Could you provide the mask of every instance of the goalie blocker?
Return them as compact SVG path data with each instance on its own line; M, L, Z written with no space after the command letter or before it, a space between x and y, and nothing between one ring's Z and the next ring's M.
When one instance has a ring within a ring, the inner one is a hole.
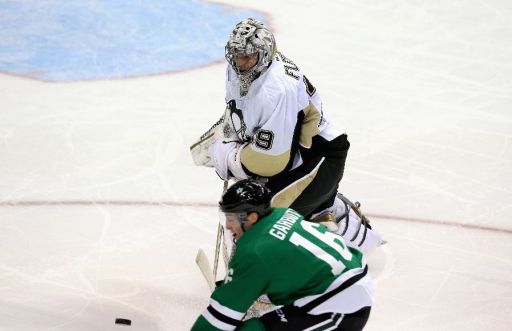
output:
M214 167L213 152L213 146L218 140L224 144L228 144L232 142L242 143L248 140L244 135L245 129L245 125L241 119L241 114L236 108L234 101L228 103L224 113L218 121L213 124L211 128L201 135L199 139L190 146L190 151L195 165L199 166Z

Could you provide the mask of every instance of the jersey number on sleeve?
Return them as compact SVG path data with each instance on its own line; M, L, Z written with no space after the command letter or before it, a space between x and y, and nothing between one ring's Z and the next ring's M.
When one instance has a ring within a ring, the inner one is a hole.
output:
M316 89L311 83L308 78L304 75L303 78L304 84L305 82L306 90L307 92L310 97L314 94L316 93Z
M309 222L301 222L301 226L306 232L330 247L333 248L336 254L327 251L310 240L296 232L291 235L289 240L297 246L301 246L310 252L315 256L327 263L331 267L331 271L334 275L338 275L346 268L343 262L352 260L352 255L345 244L340 240L339 236L328 231L322 232L318 229L321 225Z

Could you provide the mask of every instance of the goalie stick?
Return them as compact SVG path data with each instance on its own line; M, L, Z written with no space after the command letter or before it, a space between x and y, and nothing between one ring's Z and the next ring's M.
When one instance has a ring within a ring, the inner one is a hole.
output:
M212 292L214 291L216 284L215 284L217 276L219 259L221 246L223 251L223 257L226 270L229 262L230 257L228 256L227 247L223 241L224 229L220 223L219 224L217 230L216 248L214 254L214 265L212 270L207 256L203 249L199 248L196 257L196 263ZM276 308L270 301L266 295L261 295L248 310L245 319L258 317L267 312ZM223 195L226 191L228 186L228 180L224 180Z
M225 264L226 268L227 267L229 258L227 255L227 249L224 243L223 242L224 233L224 229L220 223L220 221L217 228L217 236L214 257L213 273L214 283L216 280L218 268L218 262L220 253L220 249L222 245L223 247L223 256ZM224 180L223 189L223 194L227 191L228 185L228 180Z
M212 293L215 287L215 279L207 257L204 251L200 248L197 253L195 261L206 281Z
M223 244L223 237L224 229L219 221L217 229L216 243L215 246L213 271L210 265L209 261L203 249L199 248L196 256L195 261L211 290L213 292L215 285L217 275L218 267L218 263L220 252L220 245L224 246L223 249L225 263L227 268L228 259L227 261L227 249ZM228 180L225 180L223 184L223 195L226 191L228 186Z

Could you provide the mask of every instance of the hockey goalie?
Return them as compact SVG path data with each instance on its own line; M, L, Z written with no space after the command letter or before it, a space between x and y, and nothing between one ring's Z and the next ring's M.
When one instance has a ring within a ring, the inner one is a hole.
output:
M330 230L343 236L348 245L365 252L383 243L381 236L369 224L368 220L360 211L358 203L353 203L337 191L343 175L348 150L350 146L346 133L338 122L336 127L324 113L322 101L318 91L293 61L277 50L274 36L262 22L246 18L236 25L229 37L225 49L226 58L228 63L226 71L226 109L220 119L190 147L195 165L213 167L221 179L236 181L249 178L258 180L271 191L273 207L291 208L311 221L325 224Z

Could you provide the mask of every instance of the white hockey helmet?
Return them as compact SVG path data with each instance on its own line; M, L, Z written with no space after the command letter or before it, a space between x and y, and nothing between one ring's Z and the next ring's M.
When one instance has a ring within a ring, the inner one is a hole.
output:
M267 69L276 53L276 43L273 35L263 23L257 20L248 17L237 24L230 35L227 43L225 47L225 56L228 62L238 75L251 76L254 80L263 72ZM236 55L249 55L258 53L258 62L247 72L242 73L237 66L235 61Z

